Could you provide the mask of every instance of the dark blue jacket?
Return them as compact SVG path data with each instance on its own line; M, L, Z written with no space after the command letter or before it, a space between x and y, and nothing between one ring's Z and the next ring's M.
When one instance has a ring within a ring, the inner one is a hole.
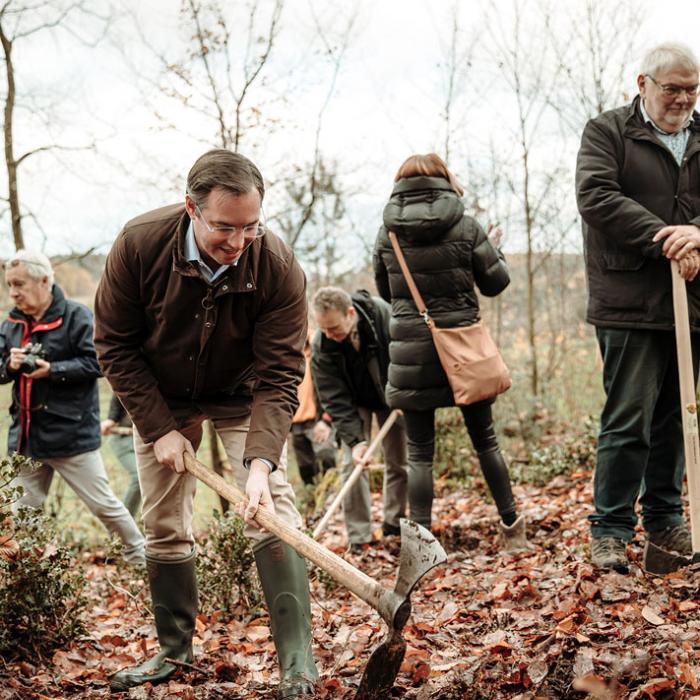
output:
M94 450L100 447L100 426L98 392L96 380L100 375L93 340L92 314L86 306L66 299L61 289L55 284L52 289L53 301L41 321L37 322L14 307L0 327L0 383L14 382L11 409L12 421L8 438L8 452L19 452L35 458L66 457ZM10 348L24 346L28 342L41 343L51 364L50 377L31 381L24 375L8 370Z

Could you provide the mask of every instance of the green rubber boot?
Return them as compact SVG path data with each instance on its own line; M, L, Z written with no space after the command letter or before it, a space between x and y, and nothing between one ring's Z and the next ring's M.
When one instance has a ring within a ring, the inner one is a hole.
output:
M318 674L312 654L310 599L307 571L304 559L289 546L276 539L264 541L255 551L255 558L270 616L273 637L278 656L281 678L277 693L277 700L286 700L314 692L314 687Z
M166 658L186 662L192 662L192 640L198 603L195 567L195 550L182 559L160 559L146 555L148 573L157 633L161 649L159 653L139 666L120 671L111 678L110 687L112 691L122 691L148 682L155 684L168 680L177 669L175 665L164 661Z

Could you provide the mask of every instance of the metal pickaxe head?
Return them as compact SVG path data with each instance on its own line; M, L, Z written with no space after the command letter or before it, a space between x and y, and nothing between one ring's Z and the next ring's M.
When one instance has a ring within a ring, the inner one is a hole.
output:
M411 611L410 594L418 583L431 569L447 560L447 556L442 546L427 529L412 521L401 519L401 542L400 563L396 584L393 591L385 589L380 598L377 609L390 628L386 639L373 651L364 672L354 700L380 700L386 697L396 678L405 654L406 646L402 631Z
M647 572L655 574L664 575L678 570L684 567L700 563L700 553L695 553L690 557L681 555L671 552L659 547L651 542L647 541L644 551L643 560L643 567Z

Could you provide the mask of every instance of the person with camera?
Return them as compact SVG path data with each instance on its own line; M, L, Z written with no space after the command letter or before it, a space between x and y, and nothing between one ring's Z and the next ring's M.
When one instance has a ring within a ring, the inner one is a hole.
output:
M0 327L0 383L13 383L11 413L12 419L8 439L8 452L29 456L40 465L37 469L24 469L17 478L24 492L16 507L42 508L55 473L59 473L77 495L110 532L117 534L123 542L123 556L128 563L144 564L144 539L132 517L112 491L100 453L100 429L97 380L100 373L92 337L92 316L86 306L66 298L55 282L50 260L40 252L19 249L5 264L5 278L14 307Z
M301 528L302 522L287 475L286 440L298 402L297 390L304 368L303 346L307 331L306 278L291 249L264 225L262 205L265 188L261 172L248 158L225 149L214 149L201 156L190 168L183 202L145 213L127 223L111 249L95 300L96 323L95 340L103 372L133 421L136 457L141 488L149 581L160 651L142 664L119 671L110 681L113 691L167 680L177 671L177 662L190 663L197 610L196 550L192 526L196 478L185 470L184 453L194 456L201 441L203 421L210 418L229 458L235 481L247 494L245 534L250 538L269 613L281 678L276 695L281 700L312 693L318 674L312 652L310 595L305 561L293 549L256 525L257 507L274 512L291 527Z

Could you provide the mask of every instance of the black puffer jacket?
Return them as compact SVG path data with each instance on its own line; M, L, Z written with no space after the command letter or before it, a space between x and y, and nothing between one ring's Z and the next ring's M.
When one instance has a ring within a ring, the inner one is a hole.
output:
M37 322L14 307L0 327L0 384L14 382L11 407L12 423L9 430L8 451L26 454L37 459L53 457L68 457L97 449L101 445L97 379L100 375L93 339L92 313L84 305L65 298L61 289L55 284L52 289L53 301L41 321ZM31 380L25 375L7 370L10 351L12 347L24 347L28 342L41 343L51 367L49 378Z
M330 414L339 438L351 447L365 439L362 421L357 409L363 405L358 394L358 380L348 362L341 344L326 337L318 330L314 336L311 347L311 363L313 380L324 411ZM358 316L358 330L360 334L362 362L366 368L379 400L383 400L389 362L388 350L389 339L390 310L387 303L363 290L359 290L351 295L354 307Z
M388 237L388 229L396 233L409 268L431 316L438 327L470 326L479 319L479 304L474 284L487 296L497 296L509 283L508 271L502 254L492 246L482 228L473 218L464 215L464 205L445 178L419 176L398 180L384 211L384 225L380 228L374 252L374 269L378 292L392 304L390 359L386 396L390 408L417 410L454 405L453 396L433 345L429 329L418 313Z

